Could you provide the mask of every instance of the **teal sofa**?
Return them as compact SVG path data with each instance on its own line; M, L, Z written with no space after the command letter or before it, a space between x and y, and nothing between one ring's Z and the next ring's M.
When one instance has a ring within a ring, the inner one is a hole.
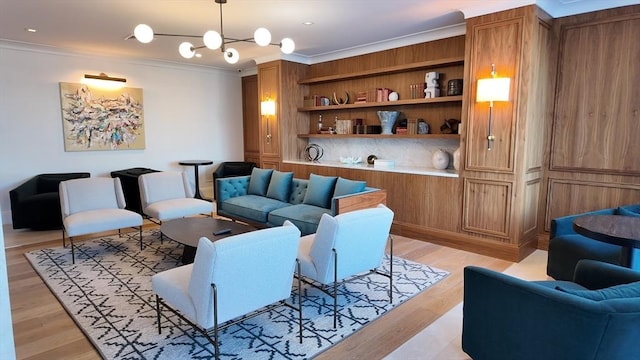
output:
M588 215L607 215L640 216L640 205L626 205L615 208L609 208L591 211L552 219L551 224L549 246L548 251L547 274L556 280L571 280L577 262L581 259L591 259L626 266L623 261L622 247L592 239L574 232L573 221L578 217ZM633 268L640 269L640 264L633 264ZM633 250L637 252L638 248Z
M217 215L245 222L260 228L267 227L281 226L285 220L289 220L298 227L303 235L315 233L322 214L326 213L333 216L344 212L375 206L386 203L386 191L366 186L365 181L357 181L336 177L311 174L309 179L294 178L292 172L282 172L269 169L253 168L251 175L216 179L215 194Z
M464 268L464 290L462 348L473 360L493 360L510 359L527 360L640 359L638 343L640 336L640 272L612 264L590 260L580 260L576 267L573 281L525 281L487 269L472 266Z

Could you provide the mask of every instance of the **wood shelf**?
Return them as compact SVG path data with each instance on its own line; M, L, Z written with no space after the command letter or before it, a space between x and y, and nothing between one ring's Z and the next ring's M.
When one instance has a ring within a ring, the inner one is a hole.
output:
M311 138L364 138L373 138L396 139L459 139L461 135L457 134L395 134L391 135L373 134L297 134L298 138L308 139Z
M300 107L297 111L305 111L309 112L338 110L349 109L384 107L408 105L415 105L437 103L458 102L462 102L462 95L457 96L444 96L433 98L423 98L381 102L372 102L353 104L334 105L324 106Z
M362 78L373 76L386 75L405 72L413 70L427 69L452 65L461 65L464 61L464 57L454 57L442 59L434 60L413 63L386 67L378 68L371 70L367 70L356 72L332 75L310 78L301 80L297 83L302 85L317 84L328 82L347 80Z

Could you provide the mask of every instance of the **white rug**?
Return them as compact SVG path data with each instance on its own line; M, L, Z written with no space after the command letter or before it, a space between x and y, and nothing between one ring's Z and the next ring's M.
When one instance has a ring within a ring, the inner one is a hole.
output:
M76 250L76 265L71 264L70 249L60 247L35 251L24 255L105 359L207 359L213 357L213 349L206 339L179 318L168 311L163 312L163 334L158 336L155 307L155 296L152 292L150 278L154 273L179 266L183 246L169 240L160 245L158 231L145 231L144 236L145 247L141 252L137 238L105 237L80 243ZM447 272L400 258L394 256L394 303L388 304L388 279L379 275L370 275L339 287L339 313L337 330L332 328L332 298L310 286L303 300L303 343L299 344L297 337L297 316L295 311L287 307L279 307L267 313L227 328L221 334L221 357L227 359L303 359L310 358L332 346L377 318L447 276Z

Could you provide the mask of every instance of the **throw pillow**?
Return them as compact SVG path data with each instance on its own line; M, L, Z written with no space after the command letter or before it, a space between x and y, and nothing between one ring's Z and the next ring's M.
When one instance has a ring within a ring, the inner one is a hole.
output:
M640 217L640 205L630 205L626 206L622 206L617 208L617 213L620 215L638 217Z
M289 194L293 177L293 172L282 172L274 170L271 176L266 196L273 199L279 200L284 202L288 202Z
M324 208L330 208L333 191L338 177L323 176L314 174L310 174L309 182L303 202L305 204L317 206Z
M631 283L618 285L602 289L594 290L578 290L564 289L560 287L556 287L558 290L584 298L596 301L640 297L640 282L633 282Z
M253 195L266 196L267 191L270 180L273 170L269 169L253 168L250 177L248 190L248 194Z
M333 196L334 197L352 194L361 192L365 189L366 185L366 181L358 181L345 179L341 177L337 179Z

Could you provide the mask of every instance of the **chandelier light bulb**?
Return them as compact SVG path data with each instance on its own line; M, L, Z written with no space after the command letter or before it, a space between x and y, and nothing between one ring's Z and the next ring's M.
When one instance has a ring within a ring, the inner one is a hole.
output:
M179 45L179 52L181 56L188 59L192 58L195 54L195 51L192 44L188 42L184 42Z
M151 27L145 24L140 24L135 27L134 32L134 36L139 42L144 43L148 43L152 41L154 37L154 35L153 31Z
M224 53L224 59L230 64L234 64L238 62L239 60L239 54L237 50L233 48L227 48Z
M211 30L205 33L203 37L203 41L206 47L212 50L216 50L220 48L222 44L223 40L221 36L218 32Z
M281 40L280 46L282 53L287 54L292 54L295 49L295 44L293 40L289 38L285 38Z
M271 40L271 34L268 29L261 27L254 32L254 39L256 43L260 46L266 46L270 44Z

